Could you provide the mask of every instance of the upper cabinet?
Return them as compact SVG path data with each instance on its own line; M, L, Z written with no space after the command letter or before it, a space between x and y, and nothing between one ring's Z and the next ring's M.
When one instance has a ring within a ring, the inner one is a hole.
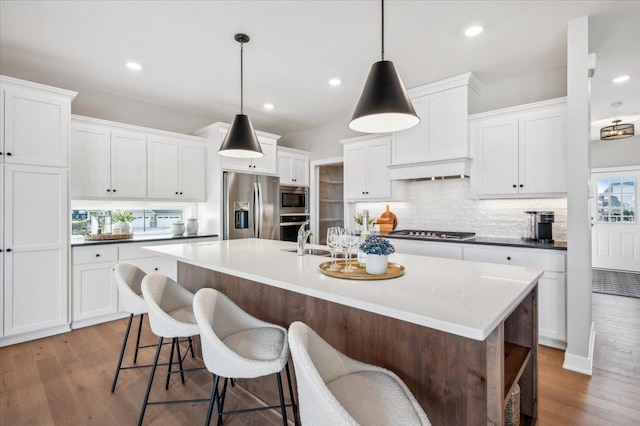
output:
M157 137L151 137L148 142L148 197L155 199L164 199L198 201L204 201L205 195L204 177L205 173L205 147L202 143L185 140L179 140Z
M478 114L470 118L471 143L474 157L474 168L471 176L472 188L478 198L517 198L566 196L566 173L567 163L566 140L566 99L562 98L486 113Z
M69 167L69 126L71 102L76 93L2 76L0 80L0 90L2 97L0 104L0 114L2 125L0 133L0 161L13 164L40 165L58 167Z
M262 150L265 156L253 159L239 158L221 156L221 165L223 169L244 172L275 175L277 174L277 141L279 136L275 135L271 135L261 132L256 132ZM226 135L226 128L223 133Z
M353 138L340 141L344 146L344 201L386 201L403 199L403 182L390 182L388 165L391 161L391 150L392 138L391 134L378 134Z
M278 147L278 173L280 177L280 185L299 186L309 186L309 156L307 152L283 147Z
M204 143L198 138L83 117L73 116L71 130L71 199L172 199L177 200L204 201L205 162Z
M421 121L417 126L393 134L392 151L392 161L389 167L390 179L415 179L459 175L469 175L470 171L471 157L468 139L468 114L477 110L478 93L482 83L471 73L467 73L411 89L407 92Z

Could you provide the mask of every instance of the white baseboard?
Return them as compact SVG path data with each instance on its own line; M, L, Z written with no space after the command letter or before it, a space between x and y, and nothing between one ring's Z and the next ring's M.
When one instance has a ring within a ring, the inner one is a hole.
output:
M118 312L116 313L112 313L92 318L71 322L71 329L77 329L95 325L127 317L131 314L124 312Z
M595 336L594 323L591 324L589 344L588 357L585 357L565 352L563 367L565 369L588 375L592 375L593 363L593 353L595 341Z
M70 328L69 324L65 324L65 325L53 327L41 330L15 335L7 336L0 338L0 347L2 347L25 342L58 334L69 332Z
M543 336L539 336L538 342L540 346L541 345L551 347L563 350L565 350L567 346L566 341L552 338Z

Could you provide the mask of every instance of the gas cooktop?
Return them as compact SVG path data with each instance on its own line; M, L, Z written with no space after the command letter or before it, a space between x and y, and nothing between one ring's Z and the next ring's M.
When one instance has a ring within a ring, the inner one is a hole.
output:
M386 236L390 237L423 240L429 239L430 240L467 240L475 237L475 233L471 232L460 232L438 231L414 230L396 230L388 233Z

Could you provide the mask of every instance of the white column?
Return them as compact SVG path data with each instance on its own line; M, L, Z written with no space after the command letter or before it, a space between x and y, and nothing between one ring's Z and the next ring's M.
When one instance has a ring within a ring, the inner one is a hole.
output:
M568 151L567 178L567 239L568 243L567 260L567 346L563 368L591 375L593 359L593 343L595 336L592 321L591 231L588 204L590 173L590 93L588 73L588 52L589 45L588 32L589 24L587 16L568 22L567 55L567 147Z

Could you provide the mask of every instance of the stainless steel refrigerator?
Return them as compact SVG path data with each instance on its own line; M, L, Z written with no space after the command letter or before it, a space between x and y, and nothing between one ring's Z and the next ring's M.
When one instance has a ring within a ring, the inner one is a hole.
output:
M280 240L279 209L279 177L233 172L223 172L224 211L223 224L223 239L258 238Z

